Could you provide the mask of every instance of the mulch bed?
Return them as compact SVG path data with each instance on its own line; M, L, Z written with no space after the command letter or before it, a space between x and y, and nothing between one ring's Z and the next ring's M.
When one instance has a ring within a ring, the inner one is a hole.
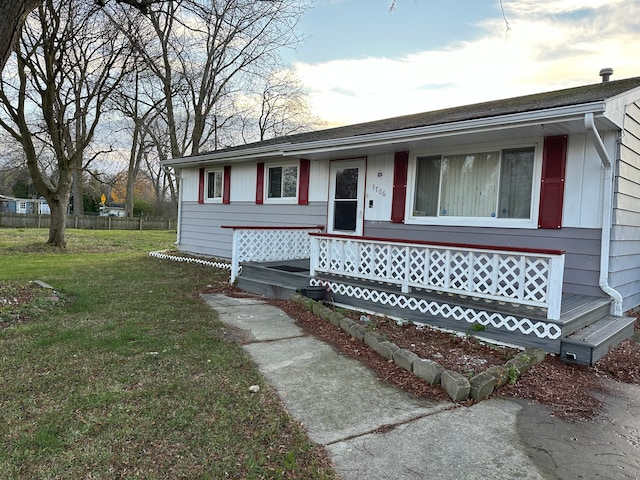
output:
M554 355L547 355L546 359L521 376L515 384L508 384L495 391L493 396L527 399L548 406L552 415L567 421L586 420L594 418L602 411L603 406L593 393L607 392L602 380L606 378L627 383L640 384L640 344L630 339L623 342L592 367L567 364ZM423 358L429 358L449 369L470 374L505 362L518 350L489 346L471 338L429 329L417 329L412 325L398 325L392 321L376 322L375 331L388 335L391 340L399 346L413 351ZM436 401L450 399L440 386L432 386L384 358L359 341L308 311L301 305L290 300L269 300L297 321L300 327L307 333L325 341L344 354L360 361L376 372L379 378L418 397ZM640 330L640 314L636 314L636 330ZM475 402L470 399L461 404L470 405Z

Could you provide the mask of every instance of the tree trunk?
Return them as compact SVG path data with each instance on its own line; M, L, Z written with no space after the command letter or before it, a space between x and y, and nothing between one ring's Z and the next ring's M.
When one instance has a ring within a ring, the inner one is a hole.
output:
M43 0L2 0L0 3L0 17L2 20L0 23L0 71L2 71L15 45L27 16L31 11L43 2Z
M78 168L74 169L73 182L73 215L84 215L84 204L83 200L84 194L82 180L83 182L82 174L82 170Z
M57 200L49 203L51 213L50 220L49 238L48 239L47 244L51 246L57 247L62 249L66 248L66 238L65 234L66 230L66 225L67 209L69 204L68 200L64 201Z

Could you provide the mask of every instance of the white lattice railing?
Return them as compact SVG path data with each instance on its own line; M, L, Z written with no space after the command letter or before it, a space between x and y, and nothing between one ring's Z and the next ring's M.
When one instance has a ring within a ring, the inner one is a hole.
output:
M398 285L405 294L414 288L439 291L524 305L547 308L547 319L558 320L560 315L564 263L564 253L559 251L436 244L416 243L344 236L311 234L311 277L320 272Z
M299 227L229 226L221 227L233 229L232 250L232 257L230 282L234 283L239 273L241 262L266 262L310 258L311 243L309 233L322 231L322 226Z

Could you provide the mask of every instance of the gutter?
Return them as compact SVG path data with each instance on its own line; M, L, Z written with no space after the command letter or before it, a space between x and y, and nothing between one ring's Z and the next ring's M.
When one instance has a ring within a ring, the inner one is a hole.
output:
M612 225L613 173L613 163L595 126L593 113L586 113L584 117L584 122L587 135L593 144L602 162L605 172L603 183L603 192L604 198L601 237L600 268L599 286L604 293L611 297L613 301L611 309L611 315L622 316L623 312L622 309L623 299L621 294L609 285L610 238Z
M162 164L168 166L193 167L211 163L222 163L226 162L290 156L296 157L325 152L334 152L356 148L363 148L394 144L401 142L412 142L472 133L481 133L488 130L506 129L574 120L580 121L586 113L603 113L605 106L601 100L582 104L552 108L536 111L531 111L424 126L342 137L335 137L297 143L283 142L268 145L209 152L193 156L164 160Z

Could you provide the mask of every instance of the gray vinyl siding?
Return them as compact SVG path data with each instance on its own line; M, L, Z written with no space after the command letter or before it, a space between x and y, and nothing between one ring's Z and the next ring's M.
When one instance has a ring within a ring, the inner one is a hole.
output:
M566 251L563 292L594 296L605 296L599 287L600 229L561 228L556 230L548 229L506 229L471 227L453 227L395 224L387 222L366 222L365 227L365 235L369 237L455 243L513 247L561 250Z
M640 107L636 102L627 106L620 148L620 157L617 163L617 175L615 180L614 215L611 244L610 261L610 285L621 293L624 300L622 309L627 310L640 306Z
M222 229L221 226L303 226L326 225L327 202L314 202L307 205L266 205L257 205L251 202L236 202L229 204L200 204L196 202L183 202L182 206L179 249L184 252L210 256L225 259L230 259L232 250L232 229Z

